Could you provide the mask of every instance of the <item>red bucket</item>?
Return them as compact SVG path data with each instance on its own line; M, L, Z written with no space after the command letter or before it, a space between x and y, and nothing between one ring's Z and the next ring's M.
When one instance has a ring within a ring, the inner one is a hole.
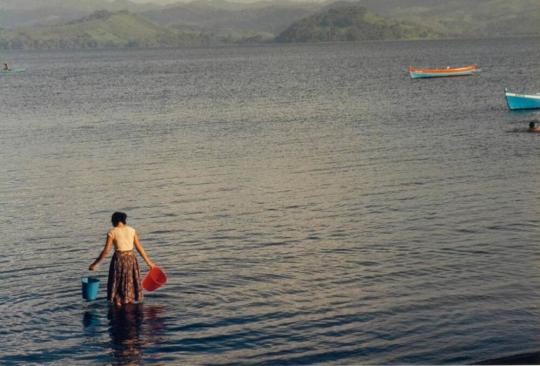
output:
M157 267L153 267L146 275L144 279L142 284L144 289L150 292L155 290L167 282L167 277L163 271Z

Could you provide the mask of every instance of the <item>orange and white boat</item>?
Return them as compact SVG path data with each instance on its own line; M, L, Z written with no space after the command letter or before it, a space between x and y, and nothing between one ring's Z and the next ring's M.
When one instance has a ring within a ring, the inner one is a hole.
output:
M468 66L455 68L448 67L445 69L422 69L413 67L409 67L408 71L409 71L411 78L415 79L418 78L448 77L455 76L463 76L472 75L480 71L476 65L472 65Z

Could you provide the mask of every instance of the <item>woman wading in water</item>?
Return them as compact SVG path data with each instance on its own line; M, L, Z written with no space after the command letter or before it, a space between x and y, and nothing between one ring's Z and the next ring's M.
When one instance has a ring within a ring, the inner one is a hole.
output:
M107 238L105 246L97 259L90 265L89 270L94 271L100 262L106 257L114 245L115 252L111 261L109 271L107 291L107 298L109 302L119 307L128 304L139 302L143 300L142 286L141 282L139 266L133 248L135 247L148 266L152 268L156 266L147 256L140 242L136 230L126 224L127 215L122 212L115 212L111 219L113 227L107 234Z

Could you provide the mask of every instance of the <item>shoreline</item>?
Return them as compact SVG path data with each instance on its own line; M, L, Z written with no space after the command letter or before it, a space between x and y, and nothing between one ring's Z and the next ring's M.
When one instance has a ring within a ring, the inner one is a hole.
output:
M465 41L501 40L524 39L540 39L540 34L537 35L532 34L528 35L491 36L487 37L456 37L397 39L373 39L342 41L324 41L302 42L279 42L275 41L259 42L234 42L199 44L198 43L172 46L161 45L147 46L128 46L124 45L112 46L80 47L4 47L0 46L0 51L4 52L25 51L93 51L138 50L149 50L149 51L162 50L210 49L237 48L251 48L273 46L287 46L291 47L300 46L306 46L334 44L355 44L385 42L385 43L400 42L422 42Z

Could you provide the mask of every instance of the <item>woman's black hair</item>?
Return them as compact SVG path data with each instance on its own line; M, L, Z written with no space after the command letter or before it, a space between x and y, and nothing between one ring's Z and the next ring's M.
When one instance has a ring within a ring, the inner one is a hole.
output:
M534 123L533 121L529 123L529 128L534 128L535 126L535 121Z
M122 212L114 212L111 218L112 225L116 227L121 221L125 226L127 218L127 214Z

